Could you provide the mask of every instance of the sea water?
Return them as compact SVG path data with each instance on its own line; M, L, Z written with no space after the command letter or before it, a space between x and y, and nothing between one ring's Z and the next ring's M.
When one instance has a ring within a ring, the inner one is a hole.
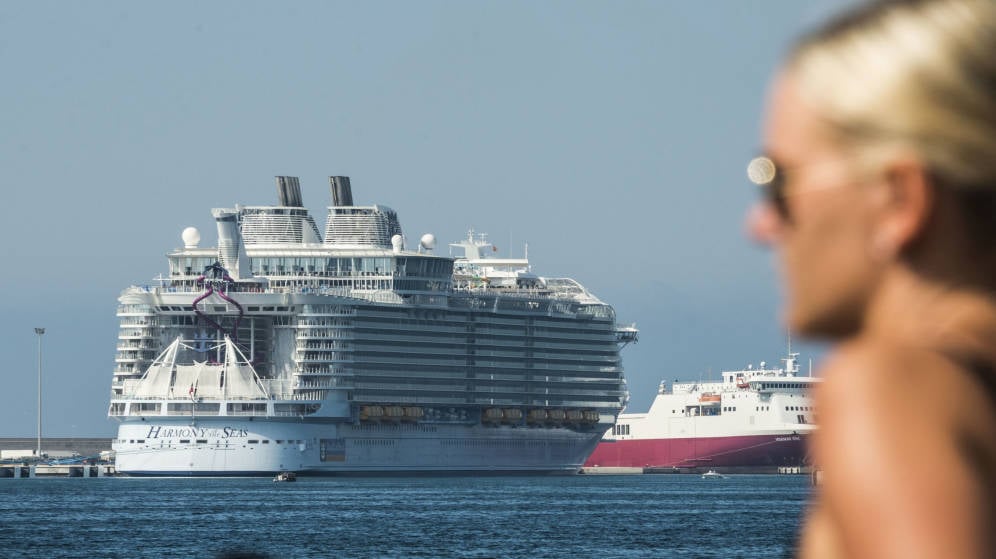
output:
M693 475L582 475L562 477L303 478L293 483L276 483L264 478L68 478L0 479L0 557L78 557L97 558L228 557L307 558L343 557L590 558L696 557L709 558L776 558L791 557L810 488L807 475L732 475L722 479L706 479Z

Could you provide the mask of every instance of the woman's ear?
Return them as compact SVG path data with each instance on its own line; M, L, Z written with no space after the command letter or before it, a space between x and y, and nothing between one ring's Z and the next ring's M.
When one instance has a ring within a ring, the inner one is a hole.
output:
M904 252L917 243L926 230L934 210L936 202L933 179L921 160L912 156L901 156L891 160L885 165L879 203L878 221L873 239L874 249L879 252L887 252L894 255Z

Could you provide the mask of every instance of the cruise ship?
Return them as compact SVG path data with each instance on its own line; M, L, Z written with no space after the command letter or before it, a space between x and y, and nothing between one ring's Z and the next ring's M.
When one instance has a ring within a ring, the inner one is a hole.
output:
M662 383L648 413L620 413L617 424L606 435L585 464L585 471L627 473L723 469L727 471L774 471L778 468L803 466L808 463L806 440L816 427L810 391L820 379L799 374L798 354L790 351L783 368L770 368L762 361L759 368L750 366L742 370L722 372L719 381Z
M305 475L469 473L571 474L577 472L621 411L628 396L620 355L621 348L637 339L636 327L617 324L614 310L572 278L536 276L526 258L500 258L485 236L473 233L450 246L453 256L437 254L435 236L425 233L413 247L405 239L396 211L382 205L354 205L349 177L330 177L331 200L323 235L302 202L298 178L277 176L278 205L212 209L217 229L217 247L201 247L201 233L190 226L182 232L183 247L168 253L169 272L150 285L134 285L121 292L117 314L120 326L108 414L120 423L114 445L117 472L127 475L268 475L287 471Z

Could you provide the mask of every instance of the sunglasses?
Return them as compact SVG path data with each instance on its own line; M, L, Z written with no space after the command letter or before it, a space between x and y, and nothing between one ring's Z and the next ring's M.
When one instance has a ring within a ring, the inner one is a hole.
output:
M751 160L747 168L747 173L749 180L760 187L764 200L774 208L779 218L786 222L791 222L787 199L789 194L788 189L786 168L775 163L771 157L761 155ZM840 181L834 181L821 184L793 185L792 192L819 190L839 187L847 183ZM827 161L807 164L805 168L824 167L837 161Z
M788 220L789 216L785 190L786 185L785 174L778 167L772 159L766 156L759 156L751 160L747 167L747 174L750 181L760 187L765 201L773 207L781 219Z

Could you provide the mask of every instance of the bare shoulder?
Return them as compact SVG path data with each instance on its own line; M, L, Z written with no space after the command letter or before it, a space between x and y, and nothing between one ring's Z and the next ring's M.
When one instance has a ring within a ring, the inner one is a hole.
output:
M972 376L958 363L935 352L857 340L840 347L823 365L824 382L815 396L820 425L814 451L827 480L820 496L852 554L888 557L951 556L975 557L993 551L988 526L993 520L991 480L966 449L965 439L992 446L996 417L989 402Z
M985 406L987 397L974 376L967 373L963 365L936 352L918 348L871 343L860 340L843 345L828 358L822 369L824 384L818 396L825 398L836 407L846 409L866 406L868 398L877 403L867 411L878 411L915 417L950 415L950 420L957 420L958 411L975 404Z

